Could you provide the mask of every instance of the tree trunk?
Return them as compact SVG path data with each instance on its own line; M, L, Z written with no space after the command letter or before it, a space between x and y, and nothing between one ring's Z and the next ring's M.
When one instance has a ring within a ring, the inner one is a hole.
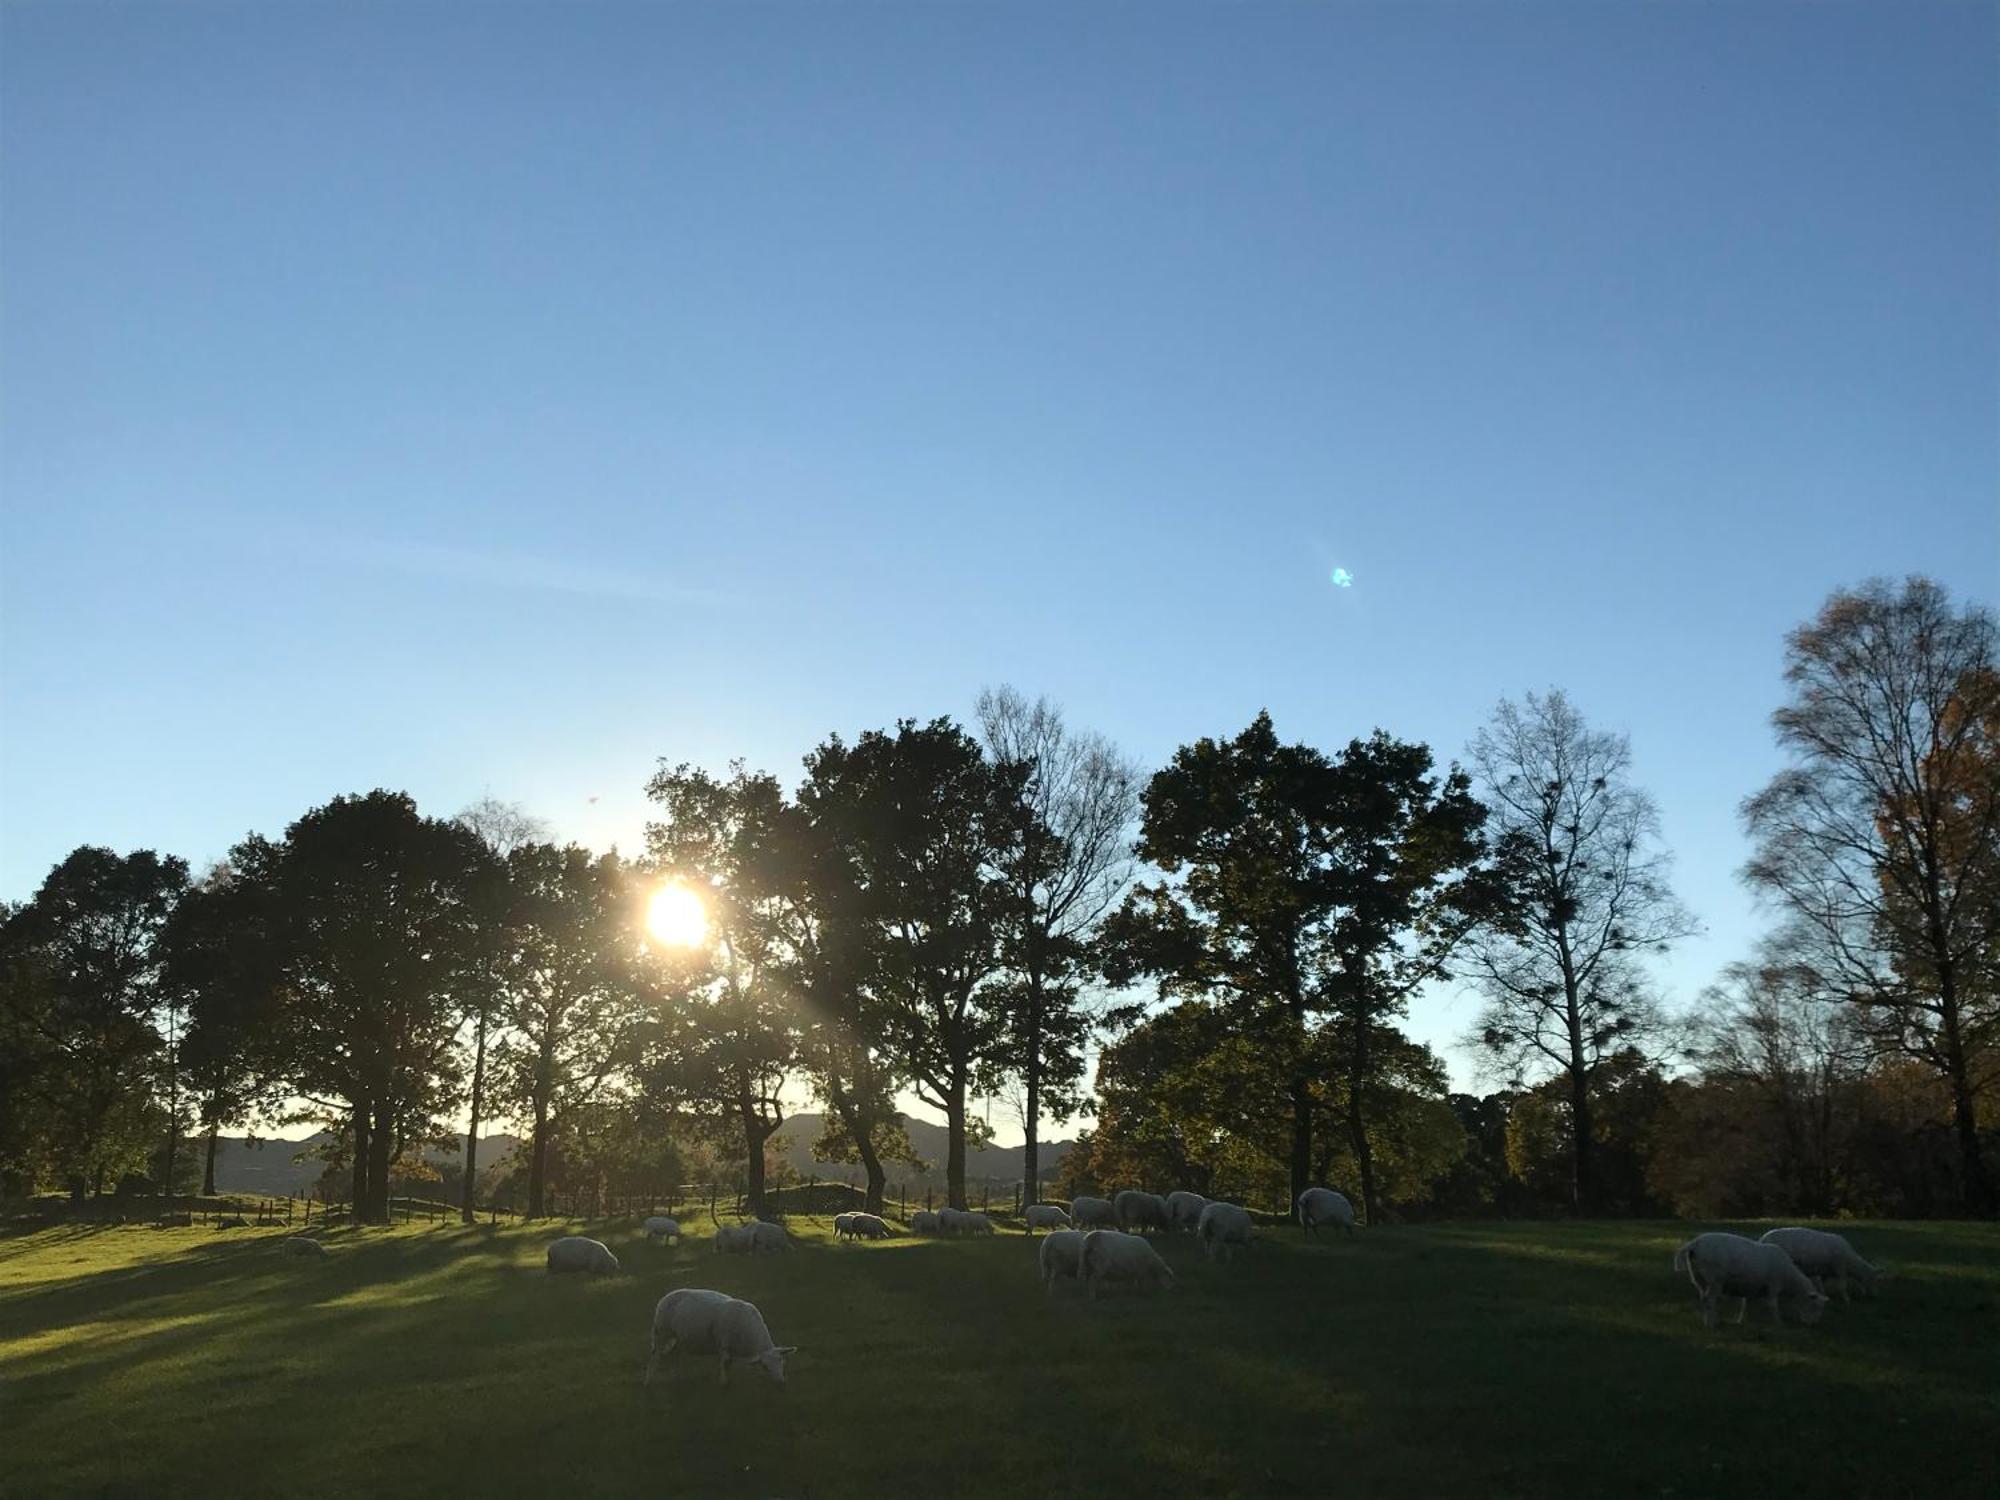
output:
M746 1147L746 1195L748 1211L752 1219L765 1218L766 1167L764 1147L766 1141L776 1128L764 1122L751 1099L746 1094L738 1100Z
M1288 1090L1292 1115L1292 1131L1289 1161L1290 1207L1295 1207L1301 1195L1312 1185L1313 1155L1312 1102L1311 1081L1302 1072L1294 1075Z
M967 1207L965 1196L966 1141L966 1083L962 1073L955 1073L946 1099L948 1139L947 1158L947 1200L949 1205L962 1210Z
M393 1142L393 1127L388 1106L380 1103L376 1111L369 1142L368 1177L368 1221L385 1225L391 1222L390 1210L389 1181Z
M357 1224L365 1221L368 1199L369 1111L367 1101L357 1101L354 1108L352 1127L353 1137L353 1158L351 1166L351 1220Z
M862 1111L856 1099L846 1091L839 1074L830 1064L827 1081L828 1101L846 1130L864 1169L867 1184L865 1202L866 1211L880 1215L882 1211L887 1176L873 1140L873 1118Z
M1031 979L1026 1034L1026 1058L1024 1072L1025 1097L1023 1115L1023 1206L1039 1201L1038 1125L1041 1066L1040 1056L1042 1007L1039 979Z
M203 1197L213 1197L216 1191L215 1178L215 1167L218 1145L219 1121L211 1121L206 1136L204 1171L202 1193Z
M477 1017L475 1060L475 1068L470 1097L470 1115L465 1149L461 1211L461 1222L469 1225L475 1221L475 1199L478 1133L482 1100L484 1055L486 1044L487 1017L483 1010Z
M1960 1152L1963 1199L1967 1212L1976 1217L1990 1217L1994 1211L1993 1193L1984 1162L1979 1135L1976 1098L1970 1082L1969 1067L1964 1048L1954 974L1941 965L1940 986L1943 1052L1953 1103L1954 1127Z
M528 1187L528 1218L539 1218L543 1216L548 1139L547 1126L547 1100L537 1099L534 1106Z
M1372 1225L1379 1219L1371 1149L1364 1109L1364 1096L1370 1063L1366 1022L1356 1021L1352 1070L1349 1082L1349 1101L1348 1120L1352 1147L1356 1160L1366 1222Z

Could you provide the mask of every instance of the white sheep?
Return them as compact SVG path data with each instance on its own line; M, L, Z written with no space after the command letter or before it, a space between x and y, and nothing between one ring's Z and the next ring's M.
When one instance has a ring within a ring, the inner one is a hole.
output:
M924 1234L936 1234L942 1232L942 1223L936 1210L918 1210L911 1215L910 1226L913 1233Z
M1139 1190L1126 1189L1116 1194L1113 1201L1119 1228L1129 1233L1136 1228L1168 1229L1172 1226L1166 1200L1159 1195Z
M1071 1200L1069 1211L1072 1224L1079 1229L1098 1228L1116 1228L1119 1223L1115 1207L1109 1199L1093 1196L1079 1196Z
M1175 1275L1145 1237L1114 1230L1094 1230L1086 1236L1080 1259L1080 1273L1091 1299L1097 1298L1100 1285L1107 1281L1129 1281L1157 1288L1171 1286Z
M1082 1253L1087 1236L1083 1232L1071 1229L1059 1229L1047 1235L1041 1242L1038 1254L1038 1261L1046 1292L1052 1294L1055 1281L1059 1278L1080 1279Z
M1698 1292L1703 1322L1715 1326L1718 1302L1723 1295L1741 1298L1736 1322L1742 1323L1751 1296L1767 1300L1775 1322L1783 1322L1781 1303L1791 1306L1803 1324L1816 1323L1825 1307L1825 1297L1780 1247L1728 1233L1707 1231L1677 1248L1672 1265L1677 1272L1685 1271Z
M717 1355L720 1383L727 1384L730 1363L756 1363L779 1385L785 1383L784 1356L795 1351L796 1346L775 1346L761 1313L753 1304L717 1291L683 1287L667 1293L657 1304L652 1319L650 1351L644 1383L653 1383L661 1356L684 1348L688 1353Z
M656 1241L663 1240L670 1244L677 1244L681 1231L676 1219L665 1216L651 1216L644 1221L643 1228L649 1238Z
M884 1238L890 1234L889 1226L879 1216L859 1211L852 1211L835 1216L834 1225L836 1238L868 1238L872 1240Z
M982 1212L957 1209L949 1206L939 1210L940 1226L943 1232L955 1234L993 1234L995 1230L988 1216Z
M1338 1191L1322 1187L1311 1187L1300 1194L1296 1206L1298 1220L1309 1235L1321 1224L1330 1224L1342 1227L1351 1235L1355 1227L1355 1214L1352 1204L1346 1196Z
M281 1247L281 1253L288 1256L303 1257L325 1257L329 1253L324 1245L317 1240L306 1236L294 1236L283 1240Z
M1864 1293L1872 1295L1875 1283L1884 1273L1859 1255L1844 1237L1836 1233L1803 1227L1788 1227L1770 1230L1761 1237L1760 1243L1778 1245L1804 1274L1822 1283L1830 1280L1837 1283L1843 1303L1850 1300L1848 1286L1850 1279L1859 1284Z
M1026 1231L1031 1234L1037 1229L1064 1230L1070 1227L1071 1219L1068 1213L1056 1204L1030 1204L1024 1210L1024 1223Z
M602 1242L582 1236L566 1236L549 1243L546 1253L546 1268L549 1273L586 1272L596 1275L617 1273L620 1269L618 1259Z
M1206 1254L1213 1260L1219 1255L1226 1260L1232 1259L1237 1246L1249 1246L1252 1236L1252 1223L1248 1211L1237 1205L1216 1201L1205 1204L1198 1221L1196 1232Z
M1203 1210L1210 1200L1199 1194L1183 1190L1168 1194L1165 1200L1171 1225L1176 1229L1196 1230Z

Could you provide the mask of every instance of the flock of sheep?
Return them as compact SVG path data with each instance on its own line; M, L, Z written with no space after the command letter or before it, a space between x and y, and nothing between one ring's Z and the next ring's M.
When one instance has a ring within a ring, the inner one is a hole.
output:
M1046 1293L1060 1280L1076 1280L1093 1301L1105 1283L1125 1283L1154 1291L1173 1285L1174 1273L1146 1236L1191 1230L1209 1259L1228 1261L1252 1239L1252 1217L1243 1207L1185 1191L1162 1195L1127 1189L1110 1198L1078 1196L1065 1207L1037 1203L1024 1210L1024 1227L1030 1235L1045 1230L1037 1260ZM1870 1293L1884 1273L1860 1256L1843 1236L1826 1231L1793 1227L1770 1230L1759 1241L1724 1232L1703 1232L1676 1249L1672 1265L1696 1287L1703 1323L1714 1326L1722 1297L1740 1298L1736 1322L1742 1322L1752 1297L1764 1301L1780 1323L1788 1310L1805 1325L1819 1320L1832 1284L1847 1301L1851 1285ZM785 1357L797 1347L776 1345L756 1305L714 1290L682 1287L666 1294L654 1308L646 1383L654 1381L661 1356L680 1351L716 1357L724 1385L732 1363L756 1365L782 1385ZM565 1236L547 1245L547 1271L617 1274L620 1262L605 1243L582 1236ZM717 1253L768 1253L790 1249L790 1238L782 1225L755 1220L718 1228L712 1240ZM1298 1196L1295 1216L1308 1235L1327 1225L1354 1232L1352 1203L1336 1190L1314 1187ZM911 1230L919 1234L992 1235L996 1227L985 1213L946 1207L912 1214ZM846 1212L833 1219L836 1241L887 1238L894 1232L887 1221L872 1213ZM672 1217L654 1216L642 1226L650 1239L678 1243L681 1227ZM282 1242L286 1255L324 1256L319 1242L301 1235Z

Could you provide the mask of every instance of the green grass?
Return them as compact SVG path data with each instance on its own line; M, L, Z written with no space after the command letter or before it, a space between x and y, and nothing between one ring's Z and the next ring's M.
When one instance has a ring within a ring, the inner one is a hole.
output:
M1853 1225L1852 1238L1897 1274L1876 1300L1833 1305L1818 1327L1700 1326L1691 1289L1668 1266L1686 1225L1470 1225L1376 1230L1306 1246L1295 1230L1270 1230L1235 1266L1208 1266L1185 1240L1165 1246L1181 1280L1167 1296L1085 1302L1069 1287L1043 1297L1026 1237L833 1246L826 1221L793 1221L803 1245L788 1257L716 1258L701 1235L672 1249L648 1245L627 1220L579 1227L609 1240L631 1274L601 1281L544 1275L540 1249L560 1227L406 1227L329 1233L325 1262L277 1256L278 1231L69 1226L0 1238L0 1496L663 1496L1552 1495L2000 1495L2000 1227L1957 1224ZM651 1304L674 1285L710 1285L757 1301L779 1341L801 1345L783 1390L748 1369L718 1388L712 1362L679 1358L666 1385L641 1388Z

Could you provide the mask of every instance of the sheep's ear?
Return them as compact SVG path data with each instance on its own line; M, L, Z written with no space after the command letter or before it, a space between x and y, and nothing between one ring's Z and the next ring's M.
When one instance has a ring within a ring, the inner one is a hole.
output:
M782 1355L789 1355L798 1352L799 1346L777 1346L774 1350L775 1353Z

